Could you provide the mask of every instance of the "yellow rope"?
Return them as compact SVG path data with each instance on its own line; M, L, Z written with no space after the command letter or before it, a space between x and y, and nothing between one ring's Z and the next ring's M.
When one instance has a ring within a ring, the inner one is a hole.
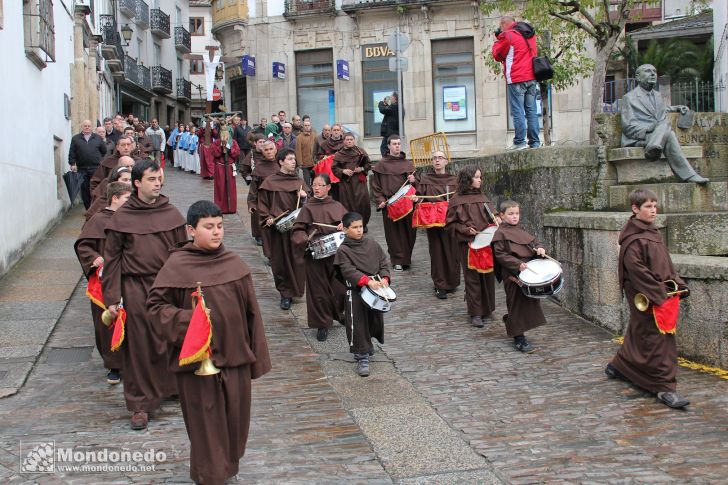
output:
M701 372L713 375L721 379L728 380L728 370L716 367L709 366L697 363L681 357L678 357L678 363L680 366ZM623 344L624 340L624 336L617 336L612 340L616 343Z

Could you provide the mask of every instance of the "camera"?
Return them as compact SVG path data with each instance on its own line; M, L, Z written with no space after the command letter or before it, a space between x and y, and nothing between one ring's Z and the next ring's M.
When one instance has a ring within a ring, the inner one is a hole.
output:
M497 28L496 29L494 33L497 38L502 32L501 28L499 27Z

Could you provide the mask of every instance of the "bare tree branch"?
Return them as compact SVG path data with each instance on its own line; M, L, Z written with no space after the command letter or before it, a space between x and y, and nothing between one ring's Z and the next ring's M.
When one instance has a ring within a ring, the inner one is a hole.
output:
M553 10L549 10L549 15L553 16L570 23L581 29L598 41L600 41L602 36L600 36L596 29L590 25L580 21L570 16Z

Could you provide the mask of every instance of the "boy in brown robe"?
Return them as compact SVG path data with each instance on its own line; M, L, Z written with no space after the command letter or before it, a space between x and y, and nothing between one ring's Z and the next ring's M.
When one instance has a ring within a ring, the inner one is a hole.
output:
M668 250L659 231L653 224L657 214L657 195L648 189L636 189L630 195L632 214L619 236L620 247L618 269L620 283L627 299L630 311L630 318L624 337L623 344L605 370L608 377L625 379L642 388L656 394L658 399L669 407L680 408L689 405L689 400L677 393L677 349L674 333L663 333L658 329L652 307L662 305L668 299L666 281L671 280L675 282L678 290L687 290L686 284L674 269ZM639 311L634 303L637 292L645 295L651 304L646 311ZM690 292L684 291L679 298L687 297Z
M502 221L493 237L492 246L495 266L494 270L497 280L503 283L505 292L508 312L503 318L508 336L514 338L514 345L515 349L524 353L532 353L537 349L530 344L524 335L526 331L544 325L546 321L542 311L539 299L530 298L523 294L518 284L513 281L516 276L527 268L526 262L533 259L534 255L543 257L546 253L545 248L536 240L535 236L529 234L519 226L520 214L520 206L516 201L507 200L500 203L499 214Z
M430 227L426 229L431 266L431 276L434 286L435 294L438 299L447 299L447 293L452 293L460 284L460 270L458 254L459 250L457 242L453 233L445 229L444 225ZM445 171L449 161L441 150L433 153L433 171L422 174L415 184L417 195L412 197L414 201L425 202L435 202L449 204L450 197L448 192L454 192L457 187L457 177Z
M334 255L315 260L310 252L306 251L304 258L305 266L307 317L308 328L317 328L317 341L325 341L334 320L341 321L342 317L345 288L337 278L333 266ZM330 197L331 183L327 174L318 174L313 180L313 197L304 205L296 220L291 236L293 243L301 250L305 250L307 243L315 236L321 236L343 230L342 219L347 211L343 205Z
M130 184L122 182L112 182L107 187L107 195L104 199L110 201L107 207L97 213L86 222L74 246L75 251L87 279L104 264L105 229L110 219L119 208L128 200L132 190ZM103 309L98 305L91 301L91 310L94 328L96 346L105 366L108 370L107 377L107 383L114 385L121 381L120 370L122 366L122 359L120 353L111 351L111 340L112 332L103 323L101 317Z
M297 176L295 153L292 149L283 149L276 156L280 170L266 178L260 186L258 194L258 211L260 220L264 222L262 229L265 253L267 244L271 268L274 278L275 285L281 296L280 308L284 310L290 309L293 298L303 296L305 287L305 272L302 250L293 246L289 232L280 232L274 225L280 220L280 216L285 213L284 217L294 212L305 200L310 189L301 178Z
M384 343L383 313L369 308L362 299L360 290L364 285L374 290L389 286L390 276L389 263L384 252L377 242L364 236L362 215L350 211L344 217L342 222L346 233L346 238L338 250L334 259L334 265L339 276L346 283L347 291L345 306L345 325L350 348L357 363L356 372L363 377L369 376L369 357L374 351L371 339L376 338L380 343Z
M115 319L121 299L126 313L125 337L120 349L123 357L124 381L124 395L128 411L132 411L131 428L137 430L146 429L149 417L149 412L155 410L163 400L176 394L176 386L166 367L163 341L155 336L148 318L146 303L147 296L157 274L169 256L169 250L180 242L187 241L184 218L168 198L160 194L163 173L156 162L149 160L140 160L132 170L132 183L135 190L127 203L118 210L110 220L106 228L106 241L104 252L105 263L102 281L104 300Z
M492 224L496 222L492 215L491 201L481 191L481 173L476 165L467 165L458 174L458 187L456 195L450 200L447 214L446 227L454 233L460 249L459 259L462 265L465 287L465 297L471 325L481 329L484 325L483 319L492 321L492 313L495 308L495 280L492 270L488 272L482 272L468 267L469 243L473 242L476 235Z
M276 159L277 149L274 142L263 138L261 143L256 142L256 149L253 153L254 167L252 171L252 181L249 188L247 199L248 211L251 216L251 233L255 239L258 245L263 247L264 255L270 259L269 248L269 244L266 243L267 233L262 231L258 209L258 195L259 187L267 177L281 170ZM256 156L256 150L260 145L262 152L262 157Z
M262 318L256 297L250 268L235 254L225 249L222 243L224 234L222 211L210 201L198 201L191 206L187 214L188 230L193 240L172 251L171 255L159 272L151 289L147 302L154 331L164 344L169 368L176 380L184 420L191 446L190 457L190 476L195 482L207 485L221 485L230 477L238 474L240 458L244 455L250 426L251 406L251 381L267 373L271 367ZM179 365L179 355L193 311L192 294L200 283L212 326L210 357L220 374L201 376L193 374L200 364Z
M412 213L394 222L387 214L387 201L407 182L415 184L416 180L413 174L415 167L411 160L406 159L406 154L401 151L401 140L399 135L391 135L388 142L389 152L372 168L373 174L371 182L371 186L377 208L382 211L384 230L388 251L394 271L402 271L408 269L411 264L411 257L416 239L416 231L412 226Z
M371 214L371 204L367 181L367 175L372 166L367 152L356 145L356 137L351 133L346 133L344 137L344 145L334 156L332 168L333 174L340 179L338 186L339 191L338 200L349 211L356 212L362 215L365 228L367 227Z

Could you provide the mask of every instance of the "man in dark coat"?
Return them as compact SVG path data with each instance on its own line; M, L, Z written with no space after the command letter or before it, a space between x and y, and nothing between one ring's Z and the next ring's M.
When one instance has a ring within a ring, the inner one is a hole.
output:
M82 132L75 135L71 139L68 157L68 161L71 171L77 171L84 175L81 187L81 196L85 209L89 209L91 202L91 189L90 182L91 178L98 167L101 160L106 154L107 150L106 144L103 139L93 132L92 125L90 120L84 120L82 123Z
M380 150L382 156L388 153L388 140L391 135L399 135L399 111L398 96L396 92L389 96L384 98L378 105L379 112L384 116L381 123L380 132L382 139Z

